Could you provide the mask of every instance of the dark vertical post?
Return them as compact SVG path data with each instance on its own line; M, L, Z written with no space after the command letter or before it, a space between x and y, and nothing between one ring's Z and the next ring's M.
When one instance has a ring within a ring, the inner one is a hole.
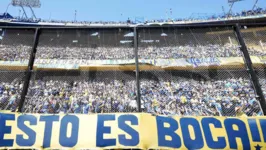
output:
M139 73L139 68L138 53L138 38L137 27L134 27L134 47L135 57L136 73L136 88L137 92L136 90L137 98L138 108L138 112L141 112L141 104L140 95L141 97L140 92L140 88Z
M264 115L266 115L266 105L265 98L262 91L261 87L259 83L258 78L254 70L250 56L248 52L247 47L242 36L241 31L240 33L240 28L238 24L237 23L234 27L235 32L238 39L240 46L242 47L240 48L244 56L245 64L252 81L253 85L254 86L257 97L257 98L259 101Z
M24 80L23 89L21 95L21 99L19 103L18 112L22 112L22 110L25 100L28 90L29 85L34 63L36 51L37 51L37 47L39 39L40 29L38 28L36 28L34 37L34 41L28 64L28 69L27 67L26 74Z

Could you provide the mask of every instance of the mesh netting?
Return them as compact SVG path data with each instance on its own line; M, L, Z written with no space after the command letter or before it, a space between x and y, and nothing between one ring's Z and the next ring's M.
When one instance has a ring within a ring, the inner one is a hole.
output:
M146 29L139 29L139 44L141 48L139 48L139 58L148 59L153 59L160 58L164 59L193 58L197 58L220 57L241 57L242 55L239 49L234 33L233 29L215 28L205 28L201 29L187 28L156 28Z
M35 70L30 83L30 87L24 107L24 112L45 113L81 113L85 114L90 113L131 112L135 112L137 108L135 81L134 62L133 39L133 32L129 29L80 29L76 30L72 29L41 30L41 32L35 60Z
M24 78L29 60L30 55L34 38L34 30L26 29L9 29L1 28L0 31L0 110L7 110L16 111L18 107L19 103L21 99L21 93L23 88Z
M250 116L262 115L259 104L255 98L255 94L252 85L249 80L248 76L244 76L246 71L244 70L212 70L204 71L145 71L141 72L141 93L142 107L143 111L153 113L168 115L178 115L201 116L237 116L237 110L241 107L243 112Z
M263 91L264 97L266 96L266 83L265 66L266 46L266 28L263 26L243 26L241 29L242 35L248 49L248 51L252 59L253 66L256 72L259 79L259 82Z
M138 28L138 50L140 73L140 89L141 111L155 114L195 116L258 116L263 114L248 73L245 66L241 50L232 27L206 28L158 27L144 28ZM80 114L97 113L130 112L138 111L134 46L134 34L132 28L108 28L96 29L41 29L39 41L30 83L23 109L23 112L32 113L76 113ZM24 29L1 29L0 50L0 97L1 101L0 106L1 110L8 110L15 111L18 106L23 87L24 79L34 38L34 30ZM266 91L266 79L264 63L265 48L264 27L243 27L242 32L263 90ZM260 58L255 60L253 55Z
M33 76L31 81L26 103L25 102L24 112L39 113L81 113L85 114L90 113L99 113L122 112L133 112L137 111L135 88L134 72L124 71L67 71L37 71Z
M238 116L243 115L252 116L263 115L259 103L256 99L256 95L253 86L250 81L248 72L245 70L243 56L232 28L144 28L139 31L139 53L140 62L144 62L152 59L151 63L157 67L145 67L144 63L142 65L140 74L142 111L156 114L173 115L198 116ZM160 62L165 60L169 64ZM157 71L152 70L157 69Z

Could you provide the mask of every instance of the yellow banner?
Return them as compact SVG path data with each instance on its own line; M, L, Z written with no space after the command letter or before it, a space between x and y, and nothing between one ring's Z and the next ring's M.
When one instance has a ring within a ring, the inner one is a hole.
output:
M31 148L42 149L51 148L56 149L60 148L73 149L127 149L131 148L144 149L179 149L183 150L190 149L201 149L205 150L212 149L248 149L261 150L266 149L266 117L243 118L217 117L181 117L153 116L150 114L107 114L81 115L50 115L28 114L6 113L0 113L0 148Z

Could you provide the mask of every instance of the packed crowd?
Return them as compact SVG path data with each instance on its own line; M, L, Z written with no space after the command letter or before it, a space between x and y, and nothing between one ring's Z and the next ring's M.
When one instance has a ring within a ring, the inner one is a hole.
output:
M262 14L266 14L266 9L260 8L260 7L254 10L244 10L240 13L237 13L233 16L249 16Z
M15 45L17 46L9 45L0 45L0 61L28 61L30 56L31 47L23 45Z
M114 47L110 48L106 47L91 48L83 47L54 47L42 46L37 48L36 58L36 62L39 62L39 60L67 60L65 61L74 60L121 60L134 59L134 49L127 47ZM241 57L242 54L238 46L234 45L227 45L229 44L223 46L210 44L211 45L199 46L191 46L191 45L172 47L140 47L138 51L139 58L144 59L159 59L157 58L166 59L191 58L206 58L229 57ZM28 61L30 55L31 47L22 45L15 46L9 45L0 45L0 60L5 61ZM254 48L249 48L249 54L253 56L266 56L266 51L259 51Z
M253 88L248 79L240 78L235 78L216 80L198 80L183 78L176 78L172 81L147 79L143 78L140 83L141 99L141 107L142 111L154 114L187 116L237 116L242 113L248 116L255 116L262 115L259 103L257 102ZM24 107L24 112L37 113L80 113L84 114L95 113L124 112L136 112L137 108L135 80L88 80L69 82L58 80L32 80ZM16 111L23 85L23 83L14 80L12 83L0 83L0 104L1 110L7 110Z
M100 47L96 48L78 47L54 47L42 46L37 48L37 51L35 59L35 63L42 64L46 64L53 60L54 61L59 61L62 63L68 64L72 62L76 64L85 64L89 65L91 60L131 60L135 58L134 53L134 49L127 47ZM237 45L223 45L225 46L217 45L193 46L185 45L187 46L167 47L139 47L138 52L140 59L168 59L191 58L207 58L230 57L242 57L242 53ZM22 45L15 46L9 45L0 45L0 61L13 61L28 62L30 57L31 47ZM248 49L250 56L266 56L266 50L258 50L257 48L249 47Z
M157 82L148 80L141 82L141 91L142 99L145 103L143 108L148 112L162 114L170 115L201 116L238 116L240 112L245 114L248 116L254 116L261 115L260 107L258 103L255 98L255 93L250 84L249 80L241 78L234 78L230 79L220 80L210 81L212 80L206 81L186 80L180 79L170 82L160 81L162 82Z
M158 58L167 59L190 58L208 58L213 57L211 58L222 57L241 57L242 55L241 50L240 52L239 46L233 45L216 45L211 44L203 46L192 46L190 45L174 47L139 47L138 54L139 54L139 58L144 59L154 59ZM112 48L102 47L94 48L78 47L72 48L66 47L68 48L58 47L39 47L36 55L36 59L68 59L66 60L73 59L91 60L120 59L134 59L134 52L133 48L121 47ZM258 56L262 56L266 55L266 51L259 51L256 49L249 49L250 55Z
M86 114L90 113L113 112L126 112L126 110L136 111L137 107L135 98L134 81L129 81L127 82L123 81L115 80L108 82L101 81L97 80L93 81L85 81L73 82L69 83L64 81L39 81L41 80L32 82L31 87L28 94L29 98L27 101L25 109L26 112L43 113L82 113ZM125 108L131 106L131 108Z
M265 97L266 99L266 79L264 79L260 77L259 82L261 85L262 90Z
M126 21L74 21L58 20L54 19L48 20L37 18L38 19L33 18L29 18L13 17L5 17L5 16L1 18L0 19L7 20L11 20L13 22L19 22L36 23L49 23L66 24L64 25L70 24L74 24L91 25L98 25L96 24L103 25L124 25L135 24L130 20L129 19Z
M156 58L169 59L174 58L172 59L183 58L208 58L213 57L211 58L222 57L233 57L242 56L238 46L228 45L223 46L219 45L213 45L209 44L211 45L199 46L193 46L189 45L176 47L155 47L139 48L139 57L145 59L152 59Z
M93 48L83 47L76 47L72 48L66 47L49 47L43 46L45 47L39 47L37 51L36 58L37 59L63 59L67 60L74 59L95 60L99 60L118 59L134 59L134 53L133 48L121 47L114 47L110 48L106 47Z
M206 16L196 16L188 18L184 18L174 19L171 18L167 19L160 19L148 20L144 22L147 23L157 23L157 22L161 23L166 22L170 22L179 23L179 22L183 23L197 21L197 22L201 21L216 20L225 20L225 22L228 18L233 19L238 19L240 17L244 18L245 17L249 17L261 15L265 15L266 13L266 9L260 8L258 8L254 10L244 10L240 12L228 14L218 14Z
M131 21L130 20L124 21L118 21L120 22L112 21L72 21L56 20L41 20L38 22L52 23L56 23L71 24L76 24L89 25L93 24L108 25L126 25L131 24Z
M208 58L229 57L242 57L242 52L240 51L240 47L236 45L229 45L229 44L222 46L223 45L218 45L208 44L210 45L200 46L190 46L190 45L175 47L155 47L139 48L139 58L148 59L160 58L165 59L169 59L188 58ZM266 55L266 51L258 51L258 49L254 48L248 48L248 51L251 56L264 56Z
M16 111L18 107L21 94L23 87L23 82L17 79L13 80L15 81L9 82L3 82L3 80L0 84L0 110L12 110L10 111L15 112Z

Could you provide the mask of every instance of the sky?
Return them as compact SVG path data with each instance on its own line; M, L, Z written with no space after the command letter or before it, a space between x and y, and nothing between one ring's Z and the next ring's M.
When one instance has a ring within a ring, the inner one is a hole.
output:
M217 14L222 14L223 12L222 6L227 13L229 10L228 0L41 0L41 8L34 8L35 13L37 17L43 19L47 20L51 19L58 20L73 21L75 16L75 10L77 11L76 18L79 21L124 21L129 18L134 21L137 20L141 21L144 20L160 19L173 18L191 18L189 17L197 18L208 15ZM233 12L239 12L242 10L251 10L256 0L245 0L234 4L233 8ZM8 13L14 16L19 16L21 8L12 6L8 7ZM0 0L0 14L6 11L7 7L11 0ZM266 0L258 0L257 6L262 8L266 8ZM31 15L30 10L26 8L27 13ZM170 9L172 9L172 13L170 13Z

